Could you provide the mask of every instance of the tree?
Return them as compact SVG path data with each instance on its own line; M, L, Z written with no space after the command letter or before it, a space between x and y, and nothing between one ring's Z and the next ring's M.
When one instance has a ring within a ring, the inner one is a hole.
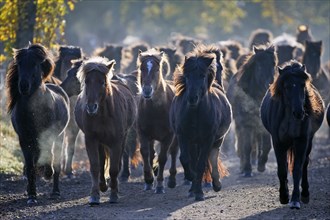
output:
M12 48L20 48L26 46L29 41L35 43L41 43L47 47L54 48L59 43L64 43L64 31L65 23L64 16L68 11L74 9L75 0L0 0L0 48L4 48L0 52L0 62L9 58L12 50Z

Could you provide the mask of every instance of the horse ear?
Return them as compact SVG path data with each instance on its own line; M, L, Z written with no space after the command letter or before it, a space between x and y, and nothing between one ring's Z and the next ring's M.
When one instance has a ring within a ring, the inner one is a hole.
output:
M275 49L274 45L270 45L267 50L273 53L275 52Z
M108 70L112 70L112 69L116 63L116 62L114 59L109 61L106 63L106 66L110 69Z
M278 68L278 71L280 75L283 73L283 69L285 69L280 67L280 66L276 67Z
M253 52L256 54L261 51L255 46L253 46Z
M142 52L142 50L140 48L138 52L139 56L140 56Z
M301 70L304 70L302 71L306 72L306 67L304 63L301 68Z

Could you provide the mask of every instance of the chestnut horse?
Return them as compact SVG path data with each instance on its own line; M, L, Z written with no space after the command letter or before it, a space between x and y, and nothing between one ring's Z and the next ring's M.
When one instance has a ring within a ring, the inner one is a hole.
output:
M279 68L279 75L271 85L264 98L261 105L261 118L264 126L271 135L278 166L278 176L280 183L280 202L286 205L289 201L289 195L287 183L288 157L294 159L288 161L293 163L293 189L290 205L291 208L300 209L300 200L305 203L309 203L309 186L307 174L307 168L309 161L309 155L312 149L312 144L314 135L321 125L324 117L324 105L321 96L311 83L311 77L306 71L305 66L296 61L288 62L283 69ZM301 194L299 189L300 181L302 189Z
M170 175L168 183L168 188L174 188L176 185L176 181L175 177L176 173L176 158L178 151L178 146L174 138L174 134L170 127L169 118L169 111L174 94L173 87L168 84L163 78L163 65L169 65L165 54L154 49L151 49L144 52L140 51L137 61L138 71L138 84L141 90L141 95L138 106L138 113L137 126L141 147L141 152L144 163L144 170L145 190L151 190L154 179L152 171L154 155L154 141L156 140L160 142L160 152L158 157L159 167L157 177L156 193L165 193L163 181L164 181L163 173L165 164L167 160L167 154L170 149L171 159Z
M136 103L128 87L117 81L112 81L113 73L114 60L108 61L108 59L99 57L95 57L84 61L77 74L82 87L82 91L79 95L75 109L75 115L76 121L79 127L85 134L85 144L90 163L90 169L92 181L92 186L89 201L89 205L98 205L100 202L100 190L104 192L107 190L104 173L104 167L106 158L105 151L109 151L110 155L110 186L111 190L110 197L110 203L116 203L118 200L118 182L117 178L121 167L121 160L128 131L133 124L136 116Z
M10 63L7 74L6 82L8 102L8 113L11 113L11 118L13 126L19 138L19 142L25 159L25 169L28 181L27 191L28 197L27 204L33 204L37 203L36 196L36 169L38 165L44 168L44 177L49 180L53 174L53 188L51 196L56 198L60 195L59 184L59 177L61 166L61 147L63 135L62 134L68 123L69 119L69 98L61 87L53 84L44 84L52 76L55 64L48 50L43 46L39 44L30 44L25 48L14 50L14 60Z
M190 195L194 195L196 201L204 200L204 194L202 190L202 182L203 174L208 164L208 159L210 164L213 188L216 192L221 190L221 185L219 172L219 168L222 175L226 175L224 167L219 159L219 149L223 142L225 136L229 129L231 121L231 106L222 88L215 81L217 69L217 59L216 55L202 45L200 45L192 52L188 54L182 66L175 75L175 82L176 94L173 100L170 112L170 118L171 126L177 137L181 152L180 159L186 174L187 172L193 181L190 191Z

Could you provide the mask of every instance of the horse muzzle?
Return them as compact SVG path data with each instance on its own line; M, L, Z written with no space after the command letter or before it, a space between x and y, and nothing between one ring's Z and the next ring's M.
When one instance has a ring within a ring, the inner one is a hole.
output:
M89 115L96 115L98 110L98 104L94 103L95 104L87 104L86 106L86 110Z
M199 99L198 95L193 95L195 96L190 96L188 99L188 103L190 107L196 107L198 103Z
M152 86L143 86L142 90L142 94L145 99L149 99L151 98L153 94L153 90Z
M19 84L19 91L21 95L26 96L30 94L31 87L29 83L26 81L20 81Z

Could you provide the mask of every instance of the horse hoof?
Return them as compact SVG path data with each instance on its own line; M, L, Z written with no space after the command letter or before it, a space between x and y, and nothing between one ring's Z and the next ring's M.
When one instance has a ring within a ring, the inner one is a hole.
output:
M59 199L60 197L60 192L52 192L50 195L50 199Z
M156 187L155 192L157 194L164 194L165 192L165 191L163 186L158 186L160 187Z
M265 165L264 164L262 165L258 165L257 171L258 170L260 172L264 172L266 169Z
M145 191L151 190L152 188L152 184L145 183L144 188Z
M218 186L214 184L213 185L213 189L215 192L219 192L220 191L222 187L221 182L219 186Z
M207 188L211 188L212 187L212 183L210 182L205 182L203 185L203 187Z
M124 182L122 183L128 182L129 178L130 177L125 176L121 176L120 178L120 182Z
M176 181L174 180L168 180L167 186L169 187L167 188L175 188L176 186Z
M203 193L195 193L195 201L204 201L205 200L204 195Z
M118 197L117 193L111 193L110 196L109 202L112 203L118 203L118 201L119 197Z
M188 195L189 199L190 198L194 197L194 193L193 192L189 192Z
M98 196L90 196L89 200L89 204L90 206L99 205L100 203L100 197Z
M29 199L28 197L27 204L29 205L33 205L37 204L37 202L36 197L30 197Z
M309 203L309 196L301 196L301 201L306 204Z
M192 184L192 182L186 179L184 179L184 181L183 185L187 185L188 186Z
M106 192L108 188L109 187L105 184L107 183L101 183L103 184L100 183L99 185L101 193L102 192Z
M243 172L242 177L253 177L253 176L252 172L248 171L249 172Z
M296 201L291 201L289 205L290 207L290 209L300 209L300 202Z

